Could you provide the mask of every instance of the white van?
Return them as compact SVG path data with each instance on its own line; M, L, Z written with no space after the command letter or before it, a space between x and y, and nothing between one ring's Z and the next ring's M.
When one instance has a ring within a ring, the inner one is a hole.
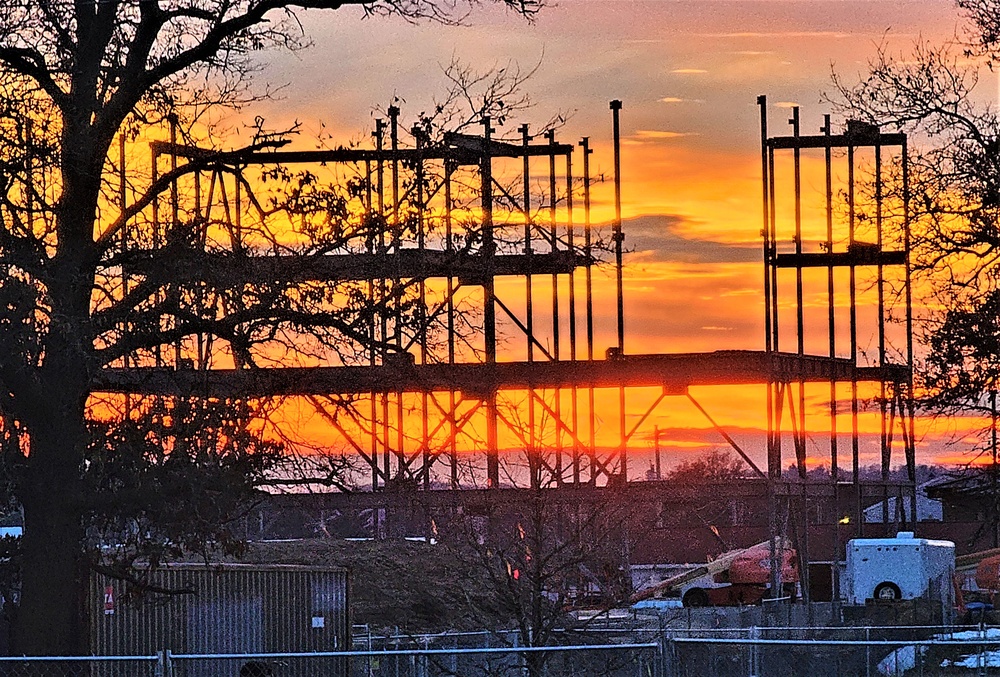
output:
M955 566L955 547L954 542L915 538L913 532L899 532L895 538L869 539L853 539L848 542L846 556L846 581L845 590L848 604L863 605L869 599L889 601L918 598L931 589L943 597L950 599Z

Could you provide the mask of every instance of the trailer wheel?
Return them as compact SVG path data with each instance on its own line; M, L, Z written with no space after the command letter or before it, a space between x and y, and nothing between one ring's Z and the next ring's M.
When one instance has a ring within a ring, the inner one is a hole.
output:
M900 589L895 583L889 582L882 582L875 587L873 595L874 599L882 601L898 601L902 597Z
M682 599L683 606L687 608L698 607L705 607L709 606L710 602L707 592L700 588L692 588L685 593Z

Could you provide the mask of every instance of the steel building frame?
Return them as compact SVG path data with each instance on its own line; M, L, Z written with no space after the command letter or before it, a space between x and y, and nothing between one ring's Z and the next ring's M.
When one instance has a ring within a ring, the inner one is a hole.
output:
M767 97L759 96L760 109L766 353L781 354L781 284L790 274L794 281L794 297L784 310L794 315L795 354L803 358L809 332L805 321L804 276L807 270L825 270L828 360L845 358L855 367L848 379L830 378L827 401L832 499L837 506L842 480L839 465L841 442L838 426L838 384L849 383L851 483L857 502L851 518L856 536L861 537L864 517L861 486L859 411L859 384L870 383L877 385L880 429L879 443L882 497L882 521L889 532L893 521L916 521L913 367L914 356L910 250L909 173L906 136L901 133L882 133L877 126L849 120L844 133L834 136L828 114L818 135L802 135L799 106L791 107L791 136L768 136ZM779 377L767 383L767 439L768 475L771 485L771 534L782 533L779 514L799 514L796 543L804 562L808 560L810 490L806 482L806 381ZM804 247L802 189L804 151L822 152L826 231L815 252ZM871 359L859 347L859 296L864 290L858 279L858 270L874 270L876 354ZM802 490L799 496L783 487L784 507L778 499L778 485L787 484L781 472L786 402L791 441ZM792 213L778 216L776 154L791 153ZM889 515L890 477L893 450L901 442L908 479L893 491L900 512L909 497L909 514ZM838 345L838 327L836 270L848 270L848 346ZM886 205L884 155L886 149L899 151L900 183L894 212ZM840 228L835 228L834 184L836 160L846 163L846 215ZM897 351L902 360L891 361L888 334L894 318L902 312L903 344ZM902 269L901 289L892 290L886 276L888 268ZM867 149L872 153L870 169L862 178L858 154ZM803 584L808 588L808 570L804 567ZM839 550L840 530L837 526L835 550ZM873 241L864 241L861 233L873 237Z
M490 119L483 119L483 135L446 134L442 143L429 145L419 128L412 129L413 147L401 147L398 107L389 108L389 121L376 120L373 149L218 153L210 177L194 174L195 221L206 220L213 209L224 211L231 232L240 232L240 215L255 201L245 176L247 168L321 164L350 167L364 176L366 212L386 225L383 232L356 247L311 256L247 255L240 251L218 253L188 252L159 266L157 273L173 283L233 283L363 281L386 303L393 303L393 289L415 284L423 301L427 283L442 280L447 291L439 311L449 331L445 355L432 353L425 323L407 340L392 326L373 327L367 363L268 370L208 368L209 356L188 357L190 346L157 353L154 366L129 364L106 370L94 380L96 390L151 395L198 394L217 397L338 394L369 398L368 412L355 405L345 409L363 438L333 417L327 417L371 467L371 489L414 483L430 489L433 466L445 457L450 463L450 486L459 487L458 438L481 411L485 412L487 486L501 486L498 429L503 426L522 438L534 485L625 480L627 462L623 387L631 382L656 384L663 379L644 375L651 363L623 360L622 243L620 205L618 119L621 103L611 103L615 138L615 219L611 241L617 282L618 345L607 353L616 360L595 361L592 267L598 262L590 222L591 175L589 138L580 140L583 157L582 181L573 179L573 145L557 143L555 131L546 131L544 143L533 143L526 124L519 128L521 144L494 140ZM483 341L470 361L456 346L456 290L480 288ZM619 387L622 441L618 449L603 452L595 445L594 387ZM454 232L456 176L471 167L480 223L463 240ZM152 142L153 182L165 161L174 174L182 162L211 157L209 151L177 143L176 127L172 125L170 142ZM180 219L179 190L174 180L166 205L152 205L154 249ZM526 361L498 362L498 314L524 337ZM497 393L514 387L528 392L526 433L497 407ZM495 290L498 277L524 278L523 316ZM123 241L129 253L123 275L143 276L156 253ZM494 178L495 165L510 160L521 163L520 196ZM535 414L554 420L554 443L545 451L535 433ZM407 418L415 407L420 420L418 450L409 449ZM539 278L547 278L551 312L537 302ZM433 237L424 222L433 217L444 224L444 236ZM548 189L540 199L532 193L532 179L545 179ZM403 219L416 219L413 237L404 236ZM583 227L574 223L580 210L573 201L582 196ZM551 333L550 346L536 332L542 325ZM548 164L533 177L533 158ZM225 177L235 177L227 192ZM589 406L580 411L584 394ZM439 413L436 425L428 416Z
M174 258L159 274L172 281L319 283L338 280L363 283L373 301L392 304L394 290L407 286L423 299L436 287L442 296L433 311L445 329L444 341L434 345L427 319L407 335L399 321L372 326L367 353L357 362L300 367L222 369L211 365L210 346L190 342L157 353L155 362L126 361L95 376L96 391L159 396L266 397L289 395L344 397L341 416L327 416L369 468L371 490L511 486L501 475L501 432L514 437L528 467L529 487L627 485L630 442L664 398L684 394L746 461L774 485L773 533L780 532L777 500L785 500L785 511L807 514L810 491L819 499L828 494L803 480L791 491L781 473L786 419L798 468L804 478L806 449L806 387L829 383L830 451L834 501L840 481L837 395L850 383L852 482L859 485L859 383L876 383L880 390L882 485L887 498L892 451L901 438L912 491L913 471L912 335L905 137L850 123L845 134L833 135L828 118L820 136L800 135L798 108L793 109L793 135L768 137L766 99L760 96L765 319L765 350L635 356L625 352L620 157L620 101L611 101L615 208L609 243L598 243L591 233L591 142L580 139L581 171L573 164L577 146L558 142L550 129L538 143L522 125L519 143L497 140L489 118L482 121L482 135L449 134L433 145L417 127L407 148L400 135L398 107L376 122L372 149L214 153L171 141L152 143L154 182L191 160L212 157L212 171L196 172L187 191L197 220L221 212L230 232L239 234L242 215L256 200L244 175L251 167L330 166L358 176L366 215L385 227L335 251L306 256L252 254L238 248L226 253L191 252ZM691 385L761 384L767 387L767 469L762 471L687 391ZM800 155L814 149L825 158L827 235L820 251L805 251L802 234ZM809 269L827 270L829 351L807 354L802 274ZM615 342L602 357L595 343L594 269L603 254L614 268L616 308ZM857 239L855 153L874 149L876 243ZM857 269L876 270L878 354L869 364L859 348ZM901 364L889 360L886 267L903 267L906 347ZM902 148L902 228L883 231L882 151L891 147ZM784 243L788 228L776 206L776 154L793 154L794 209L790 250ZM834 152L847 151L849 207L846 241L834 236L833 176ZM617 394L617 446L603 449L596 442L595 390ZM463 351L456 332L459 291L471 293L482 321L481 343ZM838 345L833 276L842 267L850 271L849 351ZM178 181L151 211L156 240L182 217ZM654 386L660 393L632 427L626 419L627 390ZM794 274L794 349L782 350L787 340L779 289ZM129 254L123 276L142 275L150 257L126 237L122 246ZM469 447L484 451L486 478L463 475L461 456ZM522 421L506 413L497 398L511 392L523 394ZM502 353L500 325L515 333L516 357ZM476 205L457 205L457 191L466 190ZM513 167L520 173L512 184L496 177ZM435 481L441 467L446 481Z

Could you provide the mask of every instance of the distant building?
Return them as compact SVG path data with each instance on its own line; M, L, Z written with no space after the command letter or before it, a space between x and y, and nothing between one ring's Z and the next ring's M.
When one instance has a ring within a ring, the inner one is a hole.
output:
M943 512L943 522L986 522L989 518L989 507L995 503L994 494L1000 493L1000 476L994 480L992 468L965 468L931 480L924 485L929 498L941 501Z
M916 513L916 521L921 522L935 521L939 522L943 520L943 504L941 498L930 498L927 492L928 486L933 484L937 478L917 486ZM891 496L888 500L888 510L889 522L893 523L908 520L911 514L912 502L911 497L905 495L900 503L899 497ZM885 514L883 503L880 501L864 509L864 523L883 523ZM901 515L906 520L901 520Z

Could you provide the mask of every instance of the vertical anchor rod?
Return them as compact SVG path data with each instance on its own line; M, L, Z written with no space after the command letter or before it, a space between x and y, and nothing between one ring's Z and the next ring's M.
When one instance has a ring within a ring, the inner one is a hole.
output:
M168 235L173 231L178 231L180 227L179 222L179 195L176 177L170 182L170 198L171 222L169 226ZM168 117L171 148L170 153L170 164L171 172L175 173L178 167L177 156L177 144L178 118L172 112ZM174 369L180 369L182 354L182 340L179 336L174 343ZM180 289L172 285L168 289L172 289L168 294L177 294L177 303L180 303ZM178 321L175 317L175 328Z
M496 328L494 274L495 269L494 262L495 247L493 225L492 166L492 158L490 152L491 136L494 130L489 117L484 116L482 122L484 129L484 148L480 163L481 185L481 202L483 225L483 255L485 268L484 293L484 335L486 364L496 363ZM499 469L497 419L497 393L493 389L487 396L487 473L489 486L495 488L499 486Z
M424 162L422 154L424 149L424 135L420 125L415 125L410 129L415 141L416 155L415 179L416 189L417 247L422 252L425 248ZM421 393L421 427L422 477L425 491L430 489L430 471L434 458L430 452L429 429L429 395L424 389ZM418 294L419 298L418 309L420 318L418 330L420 334L419 348L421 364L428 364L427 314L426 309L426 280L422 277L418 283Z
M554 254L559 248L557 212L557 186L555 144L555 129L549 129L545 134L549 144L549 210L551 233L551 250ZM559 278L558 273L551 274L552 306L553 356L556 361L561 360L561 335L559 289ZM554 413L557 420L554 431L555 437L554 443L555 453L554 471L557 485L562 482L562 429L560 425L561 421L561 389L557 387L553 389L554 395Z
M888 534L890 528L888 503L889 497L888 485L891 460L892 444L887 429L886 414L887 406L886 399L888 393L884 375L880 382L880 433L882 490L883 498L883 523ZM886 353L884 268L880 257L877 267L878 356L880 369L885 369ZM876 239L879 253L884 250L882 163L882 148L880 143L876 143L874 151L875 162Z
M384 256L387 248L386 235L385 200L385 166L383 154L384 148L385 124L383 120L377 118L375 135L377 162L376 167L379 234L379 251ZM382 426L381 444L383 455L383 477L386 481L390 475L391 463L389 443L389 404L387 391L380 394ZM379 280L380 288L380 305L382 309L380 316L380 324L382 349L381 362L385 364L388 339L388 320L387 313L388 281L383 277ZM373 480L373 488L377 488L377 476Z
M861 495L859 450L859 429L858 380L856 374L852 374L851 385L852 445L852 481L855 494L855 506L856 530L858 537L862 536L863 503ZM848 193L849 251L853 251L856 235L855 188L855 147L849 144L847 150L848 172ZM856 268L852 261L849 270L849 293L850 353L852 362L855 366L858 360L856 286Z
M771 352L772 348L770 301L771 292L770 279L771 252L769 220L769 178L767 144L768 123L767 118L767 99L765 95L758 95L757 100L760 118L761 165L762 189L762 224L761 233L763 245L764 296L765 352Z
M911 277L912 271L910 256L911 245L910 236L910 195L908 150L907 139L904 135L901 151L901 167L903 187L903 229L905 264L904 272L906 327L907 394L905 404L907 410L906 421L909 431L908 439L909 443L906 449L908 478L913 485L913 497L911 501L911 522L915 523L917 518L916 509L915 468L915 425L913 393L913 378L914 356Z
M533 264L531 259L533 252L531 240L532 220L531 215L530 174L530 158L528 146L531 139L528 124L523 124L519 127L522 137L522 147L524 153L522 171L523 184L524 252L528 259L527 272L525 279L526 323L527 359L529 363L533 362L535 345L534 334L533 284L532 268ZM537 453L536 408L534 390L529 384L528 393L528 448L525 453L529 458Z
M623 291L623 248L624 236L622 228L621 203L620 140L620 112L622 108L622 101L614 100L609 103L612 112L613 128L614 178L615 220L613 226L613 237L615 245L617 320L617 336L619 353L624 353L624 314Z
M585 267L587 355L586 359L591 362L594 358L593 290L592 277L591 191L590 168L590 156L593 152L589 145L589 137L583 137L579 143L583 150L584 241ZM596 418L594 389L591 385L588 389L588 448L590 471L590 483L596 480L597 465L596 460Z
M777 335L772 323L777 326L777 317L771 313L772 294L776 295L776 287L772 286L773 264L772 248L774 223L773 200L773 151L768 147L767 100L765 95L759 95L757 99L760 115L763 223L762 234L763 242L765 309L765 346L767 353L777 349L776 342L772 341L772 334ZM779 576L777 540L778 525L776 517L777 503L775 481L780 478L780 460L775 469L775 411L773 374L769 374L766 386L766 412L767 424L766 439L768 470L767 492L768 506L769 557L770 563L769 581L771 598L778 598Z
M397 106L390 106L387 112L390 119L390 145L392 153L391 172L392 194L392 241L394 256L398 259L402 245L402 229L400 221L399 178L399 162L398 157L399 129L398 125L400 110ZM400 480L409 469L406 461L404 431L404 408L403 404L404 394L401 390L396 390L396 446L397 474ZM401 350L404 343L401 301L402 282L397 272L393 277L394 315L394 325L393 330L396 346Z
M770 284L771 296L770 300L771 334L771 348L777 353L780 349L779 337L778 288L778 268L776 264L777 250L777 225L775 165L774 148L769 145L767 151L767 185L769 210L767 227L770 244ZM781 390L779 384L771 378L769 383L768 405L772 407L773 416L771 418L769 444L769 473L777 480L781 479L782 468L780 427L781 423Z
M574 217L572 153L566 153L566 204L567 236L568 248L575 260L576 250ZM576 287L575 267L571 267L568 276L569 295L568 302L569 306L568 311L570 350L570 360L577 361L577 338ZM572 442L572 456L573 478L574 484L578 484L580 479L580 447L576 433L579 423L578 394L578 387L574 384L571 388L571 417L574 434Z
M828 139L824 152L825 170L825 191L826 245L827 253L833 253L833 201L832 178L832 149L828 138L832 135L830 114L825 114L824 125L820 130ZM839 477L838 460L837 415L837 381L832 378L830 382L830 418L831 422L830 437L831 478L835 488ZM829 357L832 359L836 357L836 326L834 265L829 265L827 271L828 323Z
M831 377L829 410L830 420L830 439L831 477L833 496L834 518L834 564L831 568L831 582L834 600L840 600L840 580L838 563L840 559L840 541L839 474L837 416L837 380ZM833 252L833 199L832 176L832 149L829 138L832 134L831 116L827 113L824 117L824 125L820 130L827 138L827 144L824 150L825 180L826 249L829 254ZM832 360L836 357L836 328L834 267L830 265L827 272L829 355Z
M801 151L797 144L793 152L795 228L795 252L799 255L803 253L802 236L801 177ZM798 408L799 424L796 439L796 459L798 472L801 479L806 479L805 454L805 382L801 377L798 381ZM796 266L796 312L797 352L800 356L804 355L804 312L803 289L803 270L801 266ZM792 117L789 121L793 128L793 136L797 139L800 135L800 108L796 105L792 109Z
M765 315L765 351L769 353L777 348L772 339L774 333L772 324L776 324L777 318L771 314L771 297L777 292L772 284L772 270L774 258L772 250L772 241L773 217L771 209L773 178L773 155L769 152L767 98L764 94L757 97L760 118L761 167L762 187L762 226L761 233L763 244ZM773 459L774 433L774 386L773 379L770 374L766 386L766 416L767 420L766 443L768 458L768 474L772 479L775 472Z
M458 471L456 405L456 391L451 387L449 395L450 435L449 439L450 471L451 487L456 490L459 485ZM454 251L452 214L453 203L451 177L454 167L454 162L446 158L444 172L445 207L444 211L446 251L450 254ZM447 329L448 337L447 356L448 364L455 364L455 309L454 304L455 282L454 277L449 275L447 279Z
M612 112L613 130L614 178L615 209L614 234L616 265L617 340L617 351L619 355L624 355L624 313L623 290L623 248L624 236L622 228L621 203L620 136L620 113L623 103L619 100L612 100L609 107ZM620 438L619 457L620 480L627 483L627 461L626 410L625 387L619 387L619 434Z
M365 160L365 188L366 250L369 255L374 255L376 242L373 227L376 221L374 213L373 196L373 176L371 160ZM367 284L367 298L369 306L369 341L368 360L370 366L375 366L377 362L378 318L375 312L375 300L376 280L370 280ZM370 460L377 465L373 470L372 483L373 490L377 489L378 429L377 393L373 390L369 394L369 419L371 423L369 439ZM376 120L377 128L381 121ZM372 133L372 138L378 135Z

